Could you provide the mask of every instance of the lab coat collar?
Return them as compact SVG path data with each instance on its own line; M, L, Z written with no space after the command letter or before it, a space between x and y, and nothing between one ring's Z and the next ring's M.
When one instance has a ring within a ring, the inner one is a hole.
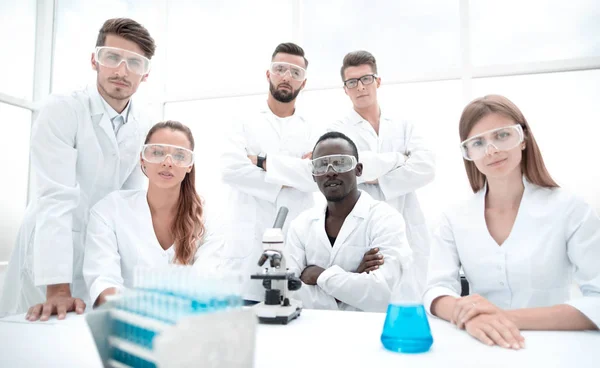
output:
M367 218L369 214L371 206L374 200L367 192L360 190L359 191L361 194L357 202L352 210L348 215L348 217ZM327 209L327 204L322 209L313 212L311 218L312 221L318 220L322 220L324 221Z
M367 121L353 108L351 108L349 113L348 114L348 119L352 124L357 125L361 123L366 123L370 125L368 121ZM379 106L380 110L380 121L386 119L384 120L389 120L389 118Z
M280 119L280 117L276 116L272 111L268 105L267 101L265 100L264 104L262 105L262 109L259 111L263 114L264 114L269 117ZM298 118L304 121L304 119L297 106L295 108L294 114L287 118L293 119L291 118Z
M105 104L110 107L103 99L98 91L96 83L92 85L88 85L86 89L87 93L90 98L90 112L92 117L95 122L100 123L104 114L106 114L110 121L114 116L110 116L110 111L106 108ZM130 101L124 111L127 117L125 122L129 122L129 119L133 119L135 121L139 121L139 113L130 99ZM114 113L116 113L113 108Z

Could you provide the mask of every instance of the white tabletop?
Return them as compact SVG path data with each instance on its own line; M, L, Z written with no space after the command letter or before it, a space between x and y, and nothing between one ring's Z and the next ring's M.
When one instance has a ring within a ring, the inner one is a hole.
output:
M527 348L518 351L486 346L473 339L464 331L457 330L452 324L430 317L434 344L428 353L413 355L400 354L386 351L379 340L386 314L371 313L327 311L304 310L300 318L286 326L260 325L257 331L255 368L336 367L491 367L600 367L600 332L553 332L523 331ZM23 322L22 316L0 320L0 367L101 367L101 363L85 320L80 316L69 314L66 320L34 323Z

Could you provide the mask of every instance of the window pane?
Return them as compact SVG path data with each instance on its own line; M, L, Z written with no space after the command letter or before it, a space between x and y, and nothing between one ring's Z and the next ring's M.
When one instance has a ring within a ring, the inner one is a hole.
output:
M107 0L100 2L87 2L75 0L57 0L56 9L56 28L52 88L53 92L67 93L75 89L83 88L88 84L94 84L96 80L96 73L92 69L90 59L95 47L98 32L107 19L119 17L129 17L140 23L147 28L157 45L156 53L152 59L152 69L147 82L141 84L136 95L144 101L157 101L162 99L165 72L163 61L167 46L164 40L165 28L165 0Z
M391 80L410 77L416 73L445 70L459 66L459 1L400 1L344 0L329 1L307 0L303 2L303 42L310 64L309 78L312 85L330 85L341 84L340 68L345 54L357 50L366 50L374 54L377 60L379 73L384 79Z
M473 81L473 91L478 96L494 93L504 95L510 99L520 108L531 127L541 151L546 165L553 178L562 186L581 196L600 212L600 192L597 185L600 181L600 170L598 170L598 137L600 133L600 88L600 70L494 78L478 79Z
M596 0L534 0L528 1L509 0L505 1L470 1L471 38L474 65L493 65L600 56L600 3Z
M6 176L7 186L0 193L0 261L8 261L15 242L17 233L23 219L26 206L28 183L31 116L32 111L0 103L0 114L1 118L0 127L5 131L10 131L10 139L2 140L5 148L5 154L0 156L0 165L4 168L10 170L10 175Z
M34 56L35 42L36 12L36 0L1 0L0 5L0 33L2 38L0 55L0 91L15 97L31 100L33 87Z
M167 91L170 98L180 98L184 96L193 96L222 93L238 94L244 91L260 92L268 87L265 74L270 62L273 51L279 43L288 42L292 39L292 0L251 1L235 0L226 1L187 1L169 2L168 21L168 80Z

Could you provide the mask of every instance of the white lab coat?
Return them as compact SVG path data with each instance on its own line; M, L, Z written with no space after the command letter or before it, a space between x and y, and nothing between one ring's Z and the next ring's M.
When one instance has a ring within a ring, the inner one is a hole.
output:
M300 212L314 205L313 192L317 192L317 187L312 177L309 160L300 158L305 154L311 151L317 138L314 129L297 112L289 118L281 119L274 115L266 103L258 113L248 115L234 122L232 131L229 133L227 145L221 159L223 181L232 188L229 196L227 236L224 254L224 267L242 271L244 279L243 294L245 299L259 301L264 300L264 289L260 281L250 279L250 275L262 271L256 264L262 253L262 236L264 231L272 226L279 208L285 206L290 210L283 231L287 231L288 225ZM267 154L267 172L253 164L246 155L256 155L260 153Z
M317 279L317 285L307 285L303 283L301 288L292 294L293 298L301 300L305 308L353 310L376 312L384 312L390 301L391 294L399 282L402 274L402 265L410 261L412 252L406 238L404 220L399 213L384 202L374 200L368 193L361 191L360 198L345 220L332 247L325 230L325 215L326 207L316 207L301 214L291 225L285 245L287 266L289 270L299 276L308 265L315 265L326 269ZM378 269L369 273L355 273L365 254L370 248L379 248L385 263Z
M374 199L385 201L403 215L406 225L407 238L413 252L413 272L418 284L414 286L422 293L426 285L429 250L431 241L429 229L422 211L415 191L433 181L435 174L435 153L427 147L422 136L418 134L414 125L408 122L392 118L382 113L380 119L379 136L369 122L362 118L353 108L344 118L332 124L327 130L343 132L353 140L359 151L359 160L363 165L363 172L359 180L359 188L370 194ZM378 184L368 184L364 182L378 180Z
M133 286L134 276L134 268L139 267L158 267L174 263L175 251L174 245L164 251L155 234L151 213L147 200L147 190L124 190L113 192L99 202L92 208L87 229L83 273L90 296L90 301L95 302L102 291L112 287L122 290ZM195 254L193 267L199 268L208 272L217 271L219 264L219 253L222 249L224 244L223 238L212 232L209 225L205 223L206 230L204 238L198 244L198 248Z
M591 206L562 188L549 189L540 187L523 179L525 189L517 216L509 236L500 247L489 234L484 215L486 189L481 190L469 200L443 214L441 224L435 235L430 260L428 288L424 296L424 304L428 312L434 299L444 295L460 296L459 270L461 265L470 285L471 293L478 293L502 309L513 309L549 306L566 303L578 309L600 327L600 219ZM580 287L584 297L570 300L570 288L574 280Z
M139 168L139 153L151 120L142 116L135 102L131 104L127 123L121 127L116 138L110 119L95 85L65 96L51 96L32 128L31 141L31 166L34 176L35 194L28 206L7 271L3 292L0 302L0 316L25 312L30 306L45 301L45 284L71 283L72 295L87 301L87 294L81 271L83 260L83 245L90 207L109 193L120 188L141 188L144 184L144 178Z

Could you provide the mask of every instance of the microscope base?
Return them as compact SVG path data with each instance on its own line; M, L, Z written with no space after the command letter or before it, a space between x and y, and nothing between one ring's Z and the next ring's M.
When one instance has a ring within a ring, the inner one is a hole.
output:
M285 325L294 319L300 316L302 308L301 302L293 300L290 300L290 306L274 305L266 305L262 302L252 307L254 309L255 313L259 319L259 322L265 324L281 324Z

